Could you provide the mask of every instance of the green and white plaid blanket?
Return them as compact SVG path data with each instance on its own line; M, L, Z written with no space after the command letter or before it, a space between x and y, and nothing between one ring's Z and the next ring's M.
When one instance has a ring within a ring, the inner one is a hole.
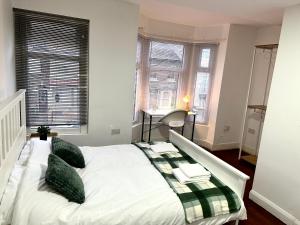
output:
M209 182L197 182L185 184L181 184L172 173L172 169L178 168L180 163L197 163L193 159L184 152L179 149L179 152L159 154L144 146L145 143L138 143L135 145L142 150L152 163L165 179L177 195L179 198L184 208L186 221L190 223L200 219L237 212L241 207L240 201L238 197L229 187L224 184L212 174Z

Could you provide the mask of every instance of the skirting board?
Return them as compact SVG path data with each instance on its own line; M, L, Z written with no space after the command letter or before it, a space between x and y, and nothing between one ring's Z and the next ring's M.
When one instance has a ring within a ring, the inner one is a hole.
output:
M199 145L204 147L210 150L212 149L212 144L204 140L196 139L194 139L194 142Z
M243 148L243 152L245 152L249 154L255 155L256 151L256 150L252 148L245 145L243 145L242 150Z
M299 220L289 213L283 209L281 208L273 202L263 196L257 192L253 190L251 190L249 194L249 198L259 205L272 214L279 219L285 223L289 225L300 225L300 220Z
M212 147L212 151L227 150L235 149L239 148L239 143L235 142L231 143L226 143L214 144Z
M206 140L196 138L196 134L194 137L194 142L199 145L204 147L212 151L224 150L235 149L239 148L239 143L226 143L214 144ZM132 126L132 142L136 142L140 141L141 123L137 123ZM154 131L153 131L151 136L151 140L161 141L166 140L167 136L167 132L165 137L160 134L162 133L158 133ZM148 135L147 131L144 135L144 139L146 140L148 139ZM153 126L157 125L156 124L154 121ZM148 127L144 128L147 130ZM146 126L148 125L146 122Z
M194 138L194 142L199 145L209 149L211 151L228 150L235 149L239 148L239 143L227 143L213 144L205 140L195 139Z

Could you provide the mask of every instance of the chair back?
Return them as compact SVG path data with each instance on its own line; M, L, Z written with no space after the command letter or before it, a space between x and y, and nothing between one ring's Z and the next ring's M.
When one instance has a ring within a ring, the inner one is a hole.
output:
M160 122L170 127L183 127L184 125L187 114L187 111L179 109L177 110L172 111L160 119L159 122Z

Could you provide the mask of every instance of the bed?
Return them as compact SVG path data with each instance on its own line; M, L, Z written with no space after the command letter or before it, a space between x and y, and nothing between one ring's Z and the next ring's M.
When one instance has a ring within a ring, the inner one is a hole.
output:
M109 225L118 224L130 225L141 224L152 224L156 225L173 224L183 225L187 224L184 211L178 197L173 191L165 180L142 151L134 145L117 145L98 147L80 147L87 164L86 169L76 169L81 177L85 186L86 196L86 202L81 205L70 202L47 187L44 180L44 175L47 168L47 159L51 149L37 141L26 142L25 102L24 91L20 91L1 105L0 112L0 153L1 157L0 170L0 195L5 197L11 180L9 176L19 177L18 189L13 204L12 225L63 224ZM222 224L228 221L235 220L237 224L240 219L246 219L246 210L242 201L246 182L249 177L175 132L170 130L169 141L177 146L196 161L202 164L237 194L241 203L241 208L237 212L194 221L191 225L212 224ZM0 224L1 222L1 208L7 202L2 196L0 205ZM19 167L23 168L21 173Z

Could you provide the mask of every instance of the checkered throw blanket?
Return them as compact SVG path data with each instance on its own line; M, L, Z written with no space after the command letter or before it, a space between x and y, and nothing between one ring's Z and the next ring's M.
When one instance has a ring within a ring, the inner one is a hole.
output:
M165 179L170 186L177 195L182 203L185 214L186 222L191 223L200 219L237 212L241 206L238 196L227 186L224 184L212 174L209 182L196 182L185 184L181 184L172 173L172 168L178 168L180 163L197 163L193 159L184 152L179 149L179 152L176 152L160 154L152 151L151 148L144 147L143 143L136 143L136 146L142 150L152 163ZM152 142L151 144L156 144Z

